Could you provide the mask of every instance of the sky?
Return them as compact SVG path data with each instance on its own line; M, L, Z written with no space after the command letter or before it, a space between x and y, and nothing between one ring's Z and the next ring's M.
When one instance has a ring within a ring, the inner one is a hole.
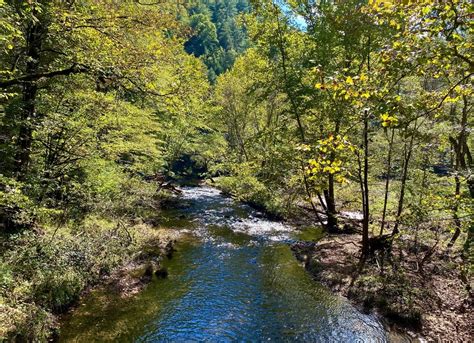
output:
M299 15L297 15L293 12L292 11L290 7L286 2L285 0L274 0L274 3L278 5L291 19L294 26L304 31L306 30L307 26L307 25L303 17Z

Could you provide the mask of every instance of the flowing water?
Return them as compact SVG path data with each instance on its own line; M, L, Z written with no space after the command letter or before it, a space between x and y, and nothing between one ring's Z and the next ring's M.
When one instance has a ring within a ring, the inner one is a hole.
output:
M167 224L182 231L188 238L179 243L172 259L165 262L169 272L169 278L155 280L136 296L126 299L101 291L93 292L77 310L64 321L61 329L60 342L113 342L255 341L348 342L383 342L388 340L387 334L381 324L374 316L363 314L342 298L333 295L310 277L292 255L288 244L293 240L312 237L316 239L319 231L315 228L297 233L290 227L282 223L268 220L261 213L221 195L217 189L206 187L184 187L181 205L168 213L168 218L174 218Z

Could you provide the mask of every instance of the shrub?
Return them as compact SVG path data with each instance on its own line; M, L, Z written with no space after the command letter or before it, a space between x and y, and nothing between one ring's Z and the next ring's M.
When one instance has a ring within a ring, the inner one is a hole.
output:
M237 200L248 203L255 207L259 208L270 214L280 216L285 210L284 202L277 192L272 192L265 184L261 182L254 176L245 175L243 176L239 176L221 177L216 180L217 186L225 192L234 196Z
M11 236L5 239L3 243L9 247L3 255L0 265L0 291L1 303L0 311L1 325L0 332L2 339L11 339L20 337L28 341L46 338L55 326L53 313L61 312L77 299L86 286L96 283L101 277L109 273L128 259L133 248L130 235L116 228L98 228L76 235L69 233L56 236L27 232Z

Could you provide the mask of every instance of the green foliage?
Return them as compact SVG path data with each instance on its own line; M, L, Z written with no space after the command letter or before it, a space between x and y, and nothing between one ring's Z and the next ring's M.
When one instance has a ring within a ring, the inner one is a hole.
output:
M279 216L286 214L284 205L284 200L282 195L269 189L255 177L251 175L244 175L245 172L229 177L219 177L216 181L216 185L226 193L230 194L238 200L252 205L257 208L265 210L269 214Z
M51 329L56 327L51 313L66 309L72 302L76 301L86 286L95 283L102 277L124 262L136 248L131 243L130 236L123 230L118 230L114 227L110 229L102 229L96 222L95 229L76 234L66 233L60 233L55 236L34 234L30 232L12 236L1 242L8 247L2 256L1 269L2 273L0 295L2 302L2 314L3 318L0 332L3 339L22 338L28 340L44 340L48 338Z
M8 15L5 20L10 26L21 25L14 19L19 15L25 23L32 21L38 30L48 29L44 36L29 44L42 45L41 56L34 68L49 76L37 78L32 65L27 65L28 53L22 48L26 34L21 27L16 28L23 40L17 39L14 51L20 53L12 72L5 76L3 89L23 92L6 101L0 127L0 153L2 170L7 176L20 178L26 182L22 190L26 196L48 208L66 210L72 214L93 208L92 204L108 199L115 202L119 199L118 192L128 188L149 188L140 181L141 176L166 171L170 164L184 153L195 153L196 147L189 143L205 125L205 119L210 107L207 101L208 87L203 66L197 59L186 54L183 48L182 28L173 16L177 8L165 2L156 6L145 6L128 3L114 5L101 3L92 6L76 4L70 7L59 4L40 4L17 8L9 4L1 4ZM20 87L25 76L32 78L35 86L27 95L33 98L28 102L23 100L26 91ZM2 56L1 65L9 66L14 55Z
M217 76L231 68L237 56L243 53L249 45L247 34L244 28L239 25L237 16L240 14L247 13L251 10L248 0L199 0L197 3L189 8L189 26L193 30L193 34L185 44L185 48L187 52L201 58L208 68L208 78L214 84Z
M154 217L159 194L149 176L179 177L179 163L187 175L196 170L216 179L216 184L239 199L279 214L291 215L308 200L332 220L342 210L363 209L365 234L370 226L374 235L393 225L417 240L451 247L461 235L465 240L465 255L472 255L472 224L474 187L472 152L473 21L469 19L474 7L469 1L436 2L348 1L338 2L293 0L279 3L268 0L245 0L199 0L185 7L171 0L151 3L98 1L66 2L37 1L21 2L0 0L0 229L2 233L1 274L2 338L21 337L27 340L45 340L54 324L53 312L65 308L88 286L129 258L142 241L122 228L136 219ZM397 287L393 291L400 291L402 308L411 309L413 296ZM306 20L302 29L292 21L296 17ZM362 280L364 287L381 280Z
M364 208L365 218L374 234L381 232L380 227L401 226L405 232L410 233L442 227L440 235L424 234L426 241L442 240L447 245L451 236L455 242L460 232L471 243L472 201L474 191L470 108L472 104L472 21L466 19L473 7L468 1L457 1L450 4L427 2L407 2L399 5L389 1L372 1L365 5L357 1L346 1L339 4L293 0L281 6L269 1L252 1L254 11L246 15L244 21L253 47L237 59L233 68L218 78L215 97L220 110L214 128L222 133L227 142L227 152L223 158L216 156L215 173L230 177L224 184L237 196L250 198L256 194L265 194L264 189L283 191L267 193L276 200L280 194L290 194L287 199L295 203L311 200L323 210L333 201L337 210ZM305 29L300 29L291 22L294 15L305 19Z
M34 220L34 204L30 199L22 190L22 184L10 178L0 175L0 218L2 218L4 222L2 223L5 230L9 227L27 227L31 226Z

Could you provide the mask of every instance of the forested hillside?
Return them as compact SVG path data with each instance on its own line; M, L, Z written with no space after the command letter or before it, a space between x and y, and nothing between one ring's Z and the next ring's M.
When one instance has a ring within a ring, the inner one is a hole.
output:
M76 303L85 289L98 284L128 263L146 263L165 254L170 239L159 230L162 209L179 201L178 183L192 178L216 186L227 194L295 227L318 226L325 231L324 243L332 257L322 273L318 244L292 246L309 271L330 287L368 307L374 307L403 327L408 326L432 339L449 337L456 330L461 340L469 339L472 307L474 179L472 149L474 58L473 54L474 6L469 0L403 2L385 1L242 0L158 1L30 1L0 0L0 341L46 341L59 330L58 315ZM304 21L305 25L295 25L293 18ZM335 271L330 266L344 266Z
M250 5L248 0L201 0L190 6L188 10L189 15L187 22L192 31L191 37L185 43L185 50L189 53L201 59L205 63L208 68L208 76L210 81L214 83L218 75L228 70L233 64L237 56L244 52L248 48L249 42L245 27L239 24L239 15L250 12Z

